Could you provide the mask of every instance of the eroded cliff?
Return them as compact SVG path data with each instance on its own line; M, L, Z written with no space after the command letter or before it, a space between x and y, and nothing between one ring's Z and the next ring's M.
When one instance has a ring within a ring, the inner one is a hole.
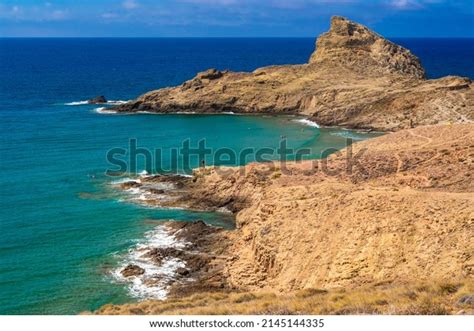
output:
M421 280L439 281L473 278L474 228L474 125L428 126L398 132L353 145L353 149L349 149L323 160L286 164L286 171L282 164L251 164L242 169L228 170L223 176L221 168L199 170L187 201L211 201L220 206L226 202L232 206L237 201L243 202L237 215L237 230L233 232L226 269L230 286L242 289L253 290L262 288L287 291L309 287L350 287L382 281L409 282Z

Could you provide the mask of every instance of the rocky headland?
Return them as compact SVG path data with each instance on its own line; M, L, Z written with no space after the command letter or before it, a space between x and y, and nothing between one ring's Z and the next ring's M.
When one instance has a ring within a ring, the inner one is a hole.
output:
M271 66L258 69L252 72L235 72L210 69L177 87L165 88L149 92L130 102L114 107L114 111L125 112L177 113L181 112L214 113L230 112L252 114L296 114L306 116L321 125L391 131L423 125L468 122L474 121L474 86L469 78L452 76L429 80L425 79L425 72L418 58L408 50L391 42L364 26L341 17L332 17L330 30L317 38L316 49L306 64Z
M407 50L390 42L363 26L340 17L333 17L330 31L318 38L317 47L308 64L262 68L250 73L235 73L210 70L178 87L153 91L114 109L126 112L188 112L217 113L222 112L302 114L323 125L396 131L383 136L357 143L325 159L294 162L252 163L242 167L204 167L196 169L192 177L168 176L150 176L122 184L122 189L139 189L150 193L145 203L149 205L230 212L235 216L236 229L232 231L211 231L211 240L200 244L205 255L218 257L194 270L196 277L175 289L166 302L150 301L120 306L106 305L97 312L102 314L245 313L256 314L347 313L428 314L473 313L474 271L474 122L473 83L467 78L455 77L427 80L419 60ZM201 224L194 228L207 234L206 226Z
M225 292L216 302L215 309L219 309L219 300L237 300L238 293L244 293L258 304L272 292L274 309L267 310L268 303L256 310L240 310L236 305L234 313L278 313L284 302L306 302L305 290L316 296L312 304L284 313L441 313L474 312L472 304L458 304L461 299L472 294L474 275L474 180L474 124L426 126L401 131L358 143L324 160L309 160L300 162L251 164L240 168L207 167L195 171L193 178L154 176L142 180L142 187L158 181L179 182L179 189L169 187L175 199L165 201L164 205L209 210L229 210L235 214L236 230L212 232L213 245L203 244L205 254L220 257L192 271L201 276L184 283L176 283L169 295L173 305L193 307L186 295L202 293L200 298L214 298L214 291ZM140 313L211 313L206 309L176 311L167 306L167 301L162 303L150 301L122 306L105 306L99 313ZM358 301L363 293L372 293L361 308ZM334 304L332 296L348 296L347 301ZM150 198L150 205L158 206L161 200ZM329 310L316 310L329 305ZM387 303L380 306L377 300Z

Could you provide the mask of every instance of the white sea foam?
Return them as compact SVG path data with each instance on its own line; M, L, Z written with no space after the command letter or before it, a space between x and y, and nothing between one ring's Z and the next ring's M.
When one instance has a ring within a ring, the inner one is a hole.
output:
M320 126L315 122L308 119L298 119L293 121L298 122L308 126L319 128Z
M122 184L128 182L142 183L140 179L134 179L127 177L125 177L120 179L112 181L111 184L113 185L117 185Z
M150 177L150 173L149 175L148 171L144 170L140 172L139 175L139 176L143 178Z
M72 106L77 106L90 104L88 100L82 100L80 101L75 101L66 103L63 105ZM105 103L101 103L103 104L112 105L117 105L124 104L130 101L131 100L124 101L126 100L109 100Z
M84 105L88 104L88 101L86 100L82 100L84 101L75 101L67 103L65 103L65 105L70 106L75 106Z
M101 114L116 114L117 112L106 107L97 107L99 108L95 108L94 111Z
M170 247L182 249L186 247L186 242L177 240L174 236L169 234L165 227L161 225L152 230L145 233L145 239L138 242L128 253L124 258L120 267L112 272L113 277L118 281L128 283L128 288L131 295L141 299L165 299L167 295L170 283L176 276L176 270L181 267L185 267L184 261L176 258L167 258L159 265L146 256L153 248L163 248ZM145 270L144 274L126 278L121 274L121 270L130 264L138 266Z
M117 105L124 104L130 101L131 100L111 100L107 101L107 104L113 105Z
M141 188L130 188L125 191L128 193L134 195L141 195L142 193L140 189Z

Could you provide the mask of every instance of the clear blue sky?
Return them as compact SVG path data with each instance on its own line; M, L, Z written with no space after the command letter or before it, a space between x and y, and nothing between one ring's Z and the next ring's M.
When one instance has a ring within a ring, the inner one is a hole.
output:
M265 37L314 37L328 29L330 15L341 15L360 22L388 37L474 37L474 0L298 0L89 0L0 0L0 37L91 37Z

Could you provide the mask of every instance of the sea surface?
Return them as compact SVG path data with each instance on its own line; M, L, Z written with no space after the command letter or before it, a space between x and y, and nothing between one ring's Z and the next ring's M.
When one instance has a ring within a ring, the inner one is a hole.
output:
M332 151L346 146L348 137L358 141L374 135L338 129L321 129L309 123L290 117L219 115L111 115L98 112L96 107L82 102L99 94L117 102L128 100L152 89L179 84L208 68L250 71L262 66L276 64L293 64L306 62L314 47L314 39L0 39L0 314L72 314L97 308L106 303L122 303L142 299L146 293L118 280L114 276L135 247L162 239L153 220L170 219L185 221L200 219L212 224L232 229L233 221L227 214L193 212L184 210L148 208L139 203L139 197L119 192L113 186L120 178L105 175L106 170L116 170L107 159L107 152L115 148L130 151L131 138L140 147L151 151L162 150L159 166L147 164L142 156L129 176L167 170L184 174L188 171L179 159L175 162L170 153L188 139L192 148L203 138L209 150L227 148L237 153L246 148L268 147L276 150L283 137L290 148L311 148L310 158L317 158L330 147ZM474 77L474 42L468 39L394 39L420 57L430 78L451 74ZM218 162L208 157L206 163L226 164L225 160ZM255 157L251 156L238 164L253 161ZM193 159L190 167L198 167L198 161Z

